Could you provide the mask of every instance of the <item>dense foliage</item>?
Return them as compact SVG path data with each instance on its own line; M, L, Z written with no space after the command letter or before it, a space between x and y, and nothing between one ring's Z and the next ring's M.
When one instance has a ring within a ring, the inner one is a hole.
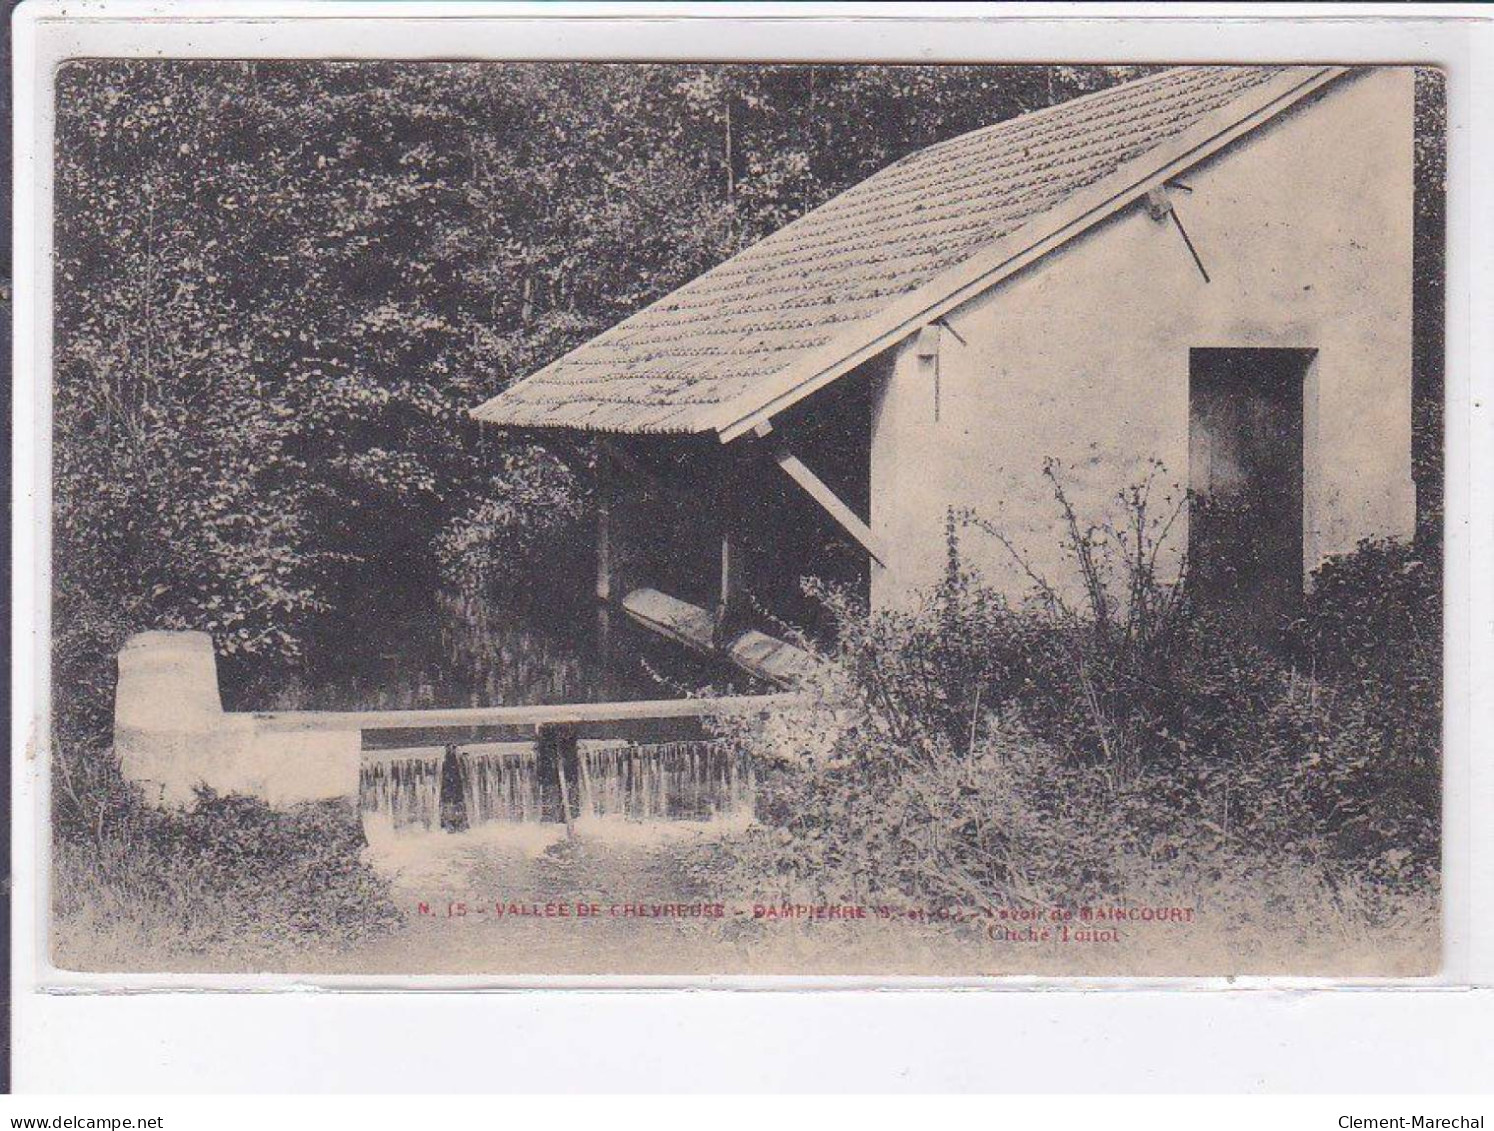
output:
M108 744L114 654L132 630L185 627L210 631L221 655L276 667L373 589L385 597L429 586L437 573L500 581L583 510L585 453L479 434L464 413L489 395L913 148L1130 77L1138 67L786 67L321 63L90 60L70 63L58 74L54 409L55 816L73 854L122 863L74 869L101 882L158 868L171 824L145 820L116 772ZM262 883L288 891L321 858L296 825L258 814L259 828L283 850L265 857ZM338 881L360 899L370 877L355 871ZM268 897L253 905L273 919L280 904ZM210 823L245 816L216 806Z
M441 564L491 569L508 533L522 543L575 512L580 489L567 464L530 444L484 441L464 419L467 408L912 148L1123 78L1125 68L902 68L246 63L89 61L71 64L60 74L57 171L56 576L61 624L91 624L102 639L79 641L80 651L108 652L120 625L207 628L223 652L291 653L310 624L374 575L389 587L420 580Z
M363 833L358 813L344 802L317 803L281 813L252 798L221 796L205 790L190 811L163 811L136 806L100 830L97 841L60 841L55 867L54 907L77 926L62 936L54 960L65 967L106 968L121 962L132 968L172 956L242 957L254 961L285 960L309 949L350 946L392 927L400 919L386 883L362 861Z
M1417 493L1417 542L1426 545L1440 545L1443 529L1445 304L1446 280L1446 175L1447 167L1445 74L1432 68L1417 68L1415 84L1415 165L1413 241L1413 469Z
M739 735L772 770L763 786L763 827L731 845L743 884L775 886L788 899L906 898L959 907L1048 906L1186 894L1257 921L1287 884L1317 894L1355 890L1367 928L1435 896L1440 866L1440 561L1399 543L1372 541L1321 566L1300 616L1270 650L1238 636L1238 623L1213 616L1195 602L1187 572L1161 580L1151 566L1170 531L1171 507L1152 507L1150 483L1130 488L1117 498L1119 522L1079 525L1055 476L1055 503L1070 520L1068 548L1086 603L1073 608L1060 598L1058 580L1034 575L1032 599L1012 606L960 564L960 536L1001 536L974 517L949 526L950 568L916 610L868 612L842 594L825 593L838 624L838 645L815 704Z

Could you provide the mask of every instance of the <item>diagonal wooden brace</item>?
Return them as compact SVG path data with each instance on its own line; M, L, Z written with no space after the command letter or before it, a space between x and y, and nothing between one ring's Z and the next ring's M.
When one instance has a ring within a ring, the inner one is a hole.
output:
M780 468L821 506L839 526L864 548L879 565L885 566L885 556L873 533L866 523L797 457L785 445L775 449L774 458Z

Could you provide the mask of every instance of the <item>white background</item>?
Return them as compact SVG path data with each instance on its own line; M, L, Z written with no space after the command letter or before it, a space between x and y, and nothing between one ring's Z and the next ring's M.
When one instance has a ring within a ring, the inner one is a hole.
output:
M1491 30L1486 11L1459 7L1186 5L863 7L826 6L283 4L25 4L16 22L15 659L13 679L15 1088L25 1091L380 1091L724 1089L1280 1090L1335 1091L1488 1088L1494 1081L1491 991L1468 987L1494 981L1490 898L1494 888L1494 760L1490 760L1491 540L1489 372L1491 120ZM1255 981L1242 990L1211 982L1180 988L942 990L670 991L350 992L271 978L277 993L190 992L180 980L113 980L133 992L62 992L44 967L45 777L49 368L51 72L58 60L83 55L262 57L840 59L1005 61L1275 61L1436 63L1448 68L1450 113L1448 344L1448 963L1442 986L1321 988Z

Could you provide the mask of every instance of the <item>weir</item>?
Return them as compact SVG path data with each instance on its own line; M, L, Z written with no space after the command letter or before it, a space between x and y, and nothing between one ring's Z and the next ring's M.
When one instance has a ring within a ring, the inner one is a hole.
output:
M362 762L359 794L361 811L381 818L395 829L458 830L493 823L542 824L615 817L640 821L706 821L751 816L755 782L750 760L730 743L709 738L655 743L582 740L546 759L537 744L505 742L438 747L402 748L372 752ZM561 790L561 775L571 788Z
M277 807L333 798L355 799L365 811L384 813L396 826L455 827L490 821L572 821L582 816L698 820L750 812L753 784L749 760L723 740L693 737L663 742L581 737L581 728L770 713L800 701L794 693L687 699L378 711L225 712L222 706L211 639L205 632L145 632L130 638L121 651L115 709L115 745L124 775L141 786L148 801L161 806L189 806L199 786L258 797ZM454 743L365 750L365 735L383 732L467 731L489 729L516 730L527 736L519 741Z

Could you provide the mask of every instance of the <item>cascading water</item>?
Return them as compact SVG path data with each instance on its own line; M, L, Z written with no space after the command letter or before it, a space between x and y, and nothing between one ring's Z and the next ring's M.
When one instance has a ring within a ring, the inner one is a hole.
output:
M650 744L616 744L584 746L578 750L581 813L592 816L621 816L638 820L678 820L703 821L751 813L755 788L750 760L726 743L697 740Z
M544 792L538 770L538 757L532 744L496 744L458 750L463 795L470 824L500 821L527 823L542 821L544 814Z
M389 821L395 829L451 827L453 780L459 780L465 826L495 822L518 823L555 822L565 820L559 775L566 761L573 816L653 821L704 821L752 815L755 782L749 758L721 740L691 740L656 743L581 741L564 761L546 760L532 743L485 743L455 749L456 767L443 774L444 751L439 748L379 752L364 762L360 797L363 810Z
M363 762L360 775L360 806L364 812L381 814L396 828L421 827L429 829L439 825L442 751L390 751Z

